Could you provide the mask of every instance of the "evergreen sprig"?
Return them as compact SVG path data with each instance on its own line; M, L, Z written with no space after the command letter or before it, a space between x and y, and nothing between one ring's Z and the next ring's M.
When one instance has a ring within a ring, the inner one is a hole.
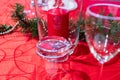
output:
M76 23L77 24L75 25L80 27L79 40L86 41L85 34L85 21L84 17L80 14L78 19Z
M0 33L4 33L4 32L9 30L13 27L11 26L9 26L5 24L1 24L3 25L0 25Z
M75 23L74 21L70 19L69 21L69 25L72 27L80 27L79 38L80 41L86 41L85 36L85 20L82 16L81 14L80 14L77 21Z
M25 13L24 12L24 6L22 6L22 5L17 3L14 7L14 11L12 11L12 16L11 16L14 20L19 21L19 27L23 28L22 29L22 32L26 33L31 32L32 36L33 37L37 37L38 36L37 25L37 19L35 18L29 19L27 18Z
M37 23L37 19L31 19L30 21L29 19L30 29L31 34L32 32L32 37L38 37L38 32Z

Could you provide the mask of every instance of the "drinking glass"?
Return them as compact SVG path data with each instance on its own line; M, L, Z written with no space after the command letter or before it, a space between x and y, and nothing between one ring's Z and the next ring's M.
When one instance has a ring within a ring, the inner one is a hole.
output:
M75 13L69 10L71 9L72 10L75 10L77 7L75 9L74 5L72 8L67 9L63 7L60 7L62 2L57 3L58 0L47 0L49 1L45 4L48 4L47 9L45 9L45 5L38 5L38 1L36 0L35 0L37 19L38 17L38 26L39 40L36 46L37 46L37 50L36 51L38 55L47 60L51 62L63 62L67 60L70 54L71 55L73 53L76 47L79 40L79 26L74 25L70 25L70 18L71 20L70 13L72 13L70 12ZM53 5L48 5L51 4L52 4L53 2ZM79 8L78 10L80 10ZM76 16L78 16L77 14ZM73 8L74 6L74 9ZM77 20L76 21L77 23Z
M86 16L86 20L85 33L87 42L89 46L91 52L96 59L102 64L106 63L107 62L116 56L120 51L120 34L119 36L120 32L120 5L108 3L98 3L90 5L87 7Z

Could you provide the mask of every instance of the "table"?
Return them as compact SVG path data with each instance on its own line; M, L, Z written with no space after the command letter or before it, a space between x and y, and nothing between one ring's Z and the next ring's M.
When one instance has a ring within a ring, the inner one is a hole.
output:
M38 39L31 38L30 34L23 34L16 30L16 31L6 35L0 36L0 80L98 80L100 73L101 66L97 60L91 55L87 44L85 43L87 42L80 41L75 51L69 58L66 62L60 63L54 63L48 62L43 59L36 54L36 44L38 40ZM117 56L103 66L102 77L99 79L102 80L120 80L120 54L117 55ZM8 11L9 13L11 10L12 5L13 5L16 3L22 3L23 5L27 4L23 1L25 0L1 0L0 4L1 4L2 7L0 7L0 20L3 19L4 19L6 23L14 24L14 23L9 16L10 14L6 12ZM87 4L84 5L88 5L88 3L86 2Z

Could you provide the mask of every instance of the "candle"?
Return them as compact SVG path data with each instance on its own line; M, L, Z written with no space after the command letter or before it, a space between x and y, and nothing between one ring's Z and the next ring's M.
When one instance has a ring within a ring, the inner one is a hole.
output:
M47 21L48 19L48 35L51 36L61 36L65 38L68 38L69 32L68 28L69 24L69 12L67 10L59 8L56 8L48 10Z

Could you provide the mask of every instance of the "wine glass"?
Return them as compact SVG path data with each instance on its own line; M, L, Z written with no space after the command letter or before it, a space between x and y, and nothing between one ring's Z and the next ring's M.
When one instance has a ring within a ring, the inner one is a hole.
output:
M67 60L70 54L71 55L73 53L76 47L79 40L79 26L74 25L70 25L70 12L71 14L70 10L67 9L63 7L60 7L64 5L59 5L63 2L56 3L58 2L55 2L59 0L48 0L47 4L48 4L48 6L47 10L43 9L44 7L45 6L40 6L39 7L38 2L39 1L35 0L36 10L37 15L38 19L38 26L39 40L36 46L37 46L37 51L36 49L37 54L48 61L53 62L63 62ZM49 4L53 3L52 4L54 5L49 5ZM74 8L74 11L76 8L78 7ZM73 11L73 8L72 9ZM43 13L45 14L42 14Z
M119 36L120 32L120 5L107 3L98 3L90 5L87 7L86 16L86 20L85 33L87 42L89 46L91 52L96 59L102 64L103 64L109 61L117 55L120 51L120 34Z

